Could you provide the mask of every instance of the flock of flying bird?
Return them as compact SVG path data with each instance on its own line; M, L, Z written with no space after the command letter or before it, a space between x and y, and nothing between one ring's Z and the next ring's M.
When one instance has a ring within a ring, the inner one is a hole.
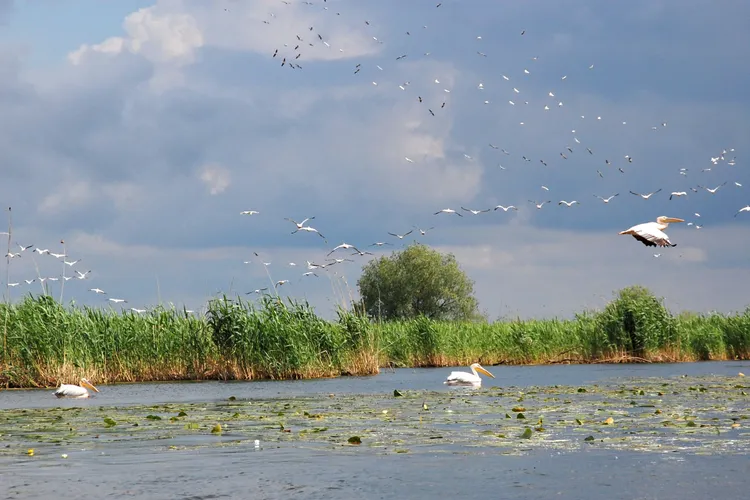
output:
M546 113L553 113L555 109L563 109L565 104L561 97L565 92L549 89L540 97L524 87L535 72L528 66L516 71L507 71L500 74L509 94L507 104L511 107L535 107ZM295 34L292 39L272 51L268 57L291 69L301 70L307 52L317 50L337 50L343 53L346 49L333 46L329 37L314 26L309 26ZM370 249L391 246L418 231L419 235L424 236L436 226L431 225L425 229L415 226L403 233L387 232L392 241L377 241L363 248L344 242L329 250L322 261L315 263L308 260L302 277L319 277L318 272L336 265L354 261L350 257L374 256ZM439 111L451 106L450 99L454 89L443 83L439 74L420 82L408 80L396 85L394 90L424 106L429 119L441 117ZM675 246L664 231L670 223L685 222L683 218L660 216L657 220L633 226L620 232L621 235L631 235L645 245L660 247ZM297 4L302 8L318 12L320 8L335 17L337 22L345 21L346 13L330 11L328 2L280 0L278 8L261 21L273 30L275 22L285 17L285 10ZM436 210L433 215L472 217L492 212L519 212L520 206L498 204L490 207L476 208L461 206ZM559 149L559 163L573 158L580 150L586 158L596 158L593 144L586 145L581 130L572 129L572 141ZM394 61L399 62L422 58L430 58L433 52L423 51L420 55L410 52L421 35L430 31L426 24L418 28L406 30L403 35L409 39L394 57ZM712 165L701 169L701 173L710 172L722 163L732 167L736 165L734 149L728 148L709 158ZM370 64L359 62L353 68L354 79L367 74L390 75L386 63ZM284 219L295 225L291 233L313 233L327 244L327 239L321 231L310 224L316 217L308 217L298 222L290 218ZM365 19L353 20L371 35L372 42L380 49L391 44L378 35L378 22ZM583 203L579 200L529 200L529 206L541 211L548 204L570 209ZM500 91L493 94L496 85L480 81L475 85L482 104L491 105ZM24 280L28 286L37 280L44 287L48 282L74 279L85 279L91 271L84 272L75 271L76 276L42 277ZM489 142L488 148L509 159L514 157L527 164L533 161L531 154L513 154L505 147ZM714 196L730 181L725 181L712 188L698 184L689 188L694 194L703 191ZM482 49L483 36L476 36L476 56L485 59L492 59L491 49ZM610 205L621 193L615 192L606 196L591 194L604 205ZM628 191L630 195L646 200L654 198L662 189L646 193ZM616 166L621 175L635 160L630 154L623 154L623 166ZM689 190L677 190L669 192L669 200L687 197ZM61 259L70 267L79 261L65 261L66 256L36 249L36 253L45 253ZM19 252L8 251L8 260L20 257L30 246L19 246ZM653 131L667 129L667 121L648 126ZM128 304L127 300L108 296L106 300L113 304ZM274 289L290 283L289 278L271 282ZM600 160L608 168L615 168L615 160L605 157ZM107 292L99 288L89 288L90 292L106 298ZM408 164L418 164L417 155L403 157ZM261 215L259 210L245 210L240 214L250 216ZM594 124L603 123L603 116L595 115L589 118ZM568 79L568 74L561 74L557 84L563 86ZM442 90L439 98L435 98L436 93L428 88L431 84ZM538 164L547 167L552 161L537 157ZM266 293L270 287L262 287L247 293ZM434 5L438 14L446 9L441 2ZM584 64L584 71L595 71L595 64ZM527 29L518 29L518 37L528 37ZM750 212L749 205L738 210L734 215ZM539 64L540 57L532 56L528 64ZM688 177L688 168L680 168L679 175ZM704 226L692 221L687 224L699 229ZM523 118L519 125L526 126L530 123L528 118ZM474 156L464 153L465 160L473 162ZM599 169L595 169L598 176L603 179L606 175ZM142 313L147 309L130 308L133 312ZM542 184L541 190L549 194L550 188ZM382 86L376 79L371 82L374 87ZM344 257L338 255L345 250L352 251ZM734 180L734 188L741 188L742 184ZM223 8L230 16L235 9ZM20 286L22 282L13 282L10 287ZM289 262L288 267L297 267L297 263ZM271 262L262 262L267 269ZM696 221L702 216L696 211ZM507 169L498 163L500 170Z
M539 112L551 114L567 108L562 98L564 91L549 90L534 98L534 91L527 92L524 86L534 71L528 69L540 59L536 55L529 60L529 66L501 74L504 89L484 82L476 82L476 91L480 96L477 105L496 106L495 98L506 92L500 103L513 109L534 109ZM453 89L437 75L419 82L408 80L394 86L393 90L423 109L425 120L440 119L441 113L452 106ZM413 234L424 236L436 226L425 228L414 226L406 232L388 232L391 241L377 241L361 247L345 242L328 248L324 257L316 262L308 260L302 277L319 277L318 272L354 260L348 257L366 257L376 255L368 249L392 246ZM313 50L346 50L332 45L331 39L313 26L309 26L267 56L282 67L302 71L306 52ZM579 154L604 166L594 171L599 178L605 178L604 170L626 174L636 160L629 154L622 155L621 166L616 166L613 157L600 156L595 144L585 144L585 134L573 127L571 141L564 141L554 159L561 165ZM686 222L682 217L658 216L655 221L637 224L618 233L629 235L648 247L676 247L665 232L669 224ZM499 205L477 208L463 206L435 209L432 216L474 217L493 212L519 212L520 205ZM743 188L740 182L727 180L713 187L698 184L686 190L670 191L668 199L672 201L703 191L709 195L716 195L723 187ZM529 154L513 154L509 149L490 142L487 146L500 158L548 167L553 159L534 158ZM472 374L454 371L444 383L450 385L478 385L482 383L477 372L493 377L488 371L477 364L471 366ZM316 218L310 215L300 221L287 217L291 234L314 234L327 246L329 240L319 229L310 225ZM284 9L296 3L311 9L319 9L321 2L280 0L278 10L260 21L273 30L275 21L284 15ZM723 164L733 168L737 163L734 148L727 148L710 157L711 165L701 169L701 173L711 172ZM371 74L389 75L386 65L359 62L352 67L353 78L359 79ZM536 200L528 199L529 206L541 211L548 204L569 209L582 204L578 199ZM426 51L419 55L400 51L393 61L398 62L430 57L432 52ZM56 394L60 396L86 397L78 386L63 386ZM288 279L272 280L268 270L269 262L262 262L274 291L292 281ZM662 189L644 193L628 190L629 195L647 201L653 199ZM606 196L592 194L601 204L608 205L622 194L615 192ZM406 30L403 36L413 40L429 28L425 24L418 29ZM79 261L67 261L65 254L55 254L36 248L32 252L46 253L63 260L65 266L72 266ZM402 157L408 165L419 166L421 152ZM375 30L377 23L362 19L357 21L364 31ZM21 257L31 246L19 246L19 252L8 252L8 260ZM658 132L667 129L667 121L648 125L649 130ZM372 43L382 46L390 45L373 31L371 35ZM479 47L475 56L492 59L491 50ZM65 280L87 278L89 272L76 271L76 275L61 277ZM245 210L239 213L245 216L263 216L260 210ZM383 89L383 81L376 77L371 82L373 88ZM750 215L750 204L733 213L735 218L744 212ZM42 283L60 278L37 278L25 281L28 285L38 280ZM561 74L556 84L564 87L569 75ZM271 288L263 287L246 293L264 294ZM602 123L602 116L594 115L588 122ZM90 292L104 296L106 292L98 288L90 288ZM595 71L595 64L584 64L582 70ZM689 168L680 168L679 176L689 176ZM524 117L517 125L527 127L531 122ZM107 298L112 303L127 303L125 299ZM526 29L518 29L518 37L528 37ZM326 0L322 0L323 11L330 11ZM464 153L464 160L471 162L474 156ZM698 230L703 226L694 222L687 222ZM540 189L547 194L551 189L543 184ZM87 380L81 385L97 390ZM576 114L575 119L585 120L587 116ZM501 171L508 169L499 162L497 166ZM482 36L476 36L476 43L482 44ZM297 264L291 261L287 267L296 268ZM696 222L702 216L694 212ZM131 308L135 313L147 310ZM329 12L340 17L342 12ZM437 3L435 8L440 9L443 3ZM12 283L8 286L17 286L21 283ZM624 125L628 122L614 120ZM230 14L232 9L224 8Z
M40 248L33 245L14 243L15 249L10 244L5 256L7 265L9 269L13 260L24 258L31 259L37 272L37 276L19 281L8 281L6 285L10 290L19 287L29 287L36 283L40 283L42 295L50 295L49 284L55 282L65 283L71 280L88 280L92 272L91 270L81 271L73 267L80 263L83 259L68 260L68 256L65 250L60 253L55 253L46 248ZM43 255L53 257L62 263L62 272L58 275L41 276L39 264L34 257ZM105 297L107 302L113 305L121 305L128 304L128 300L115 297L107 297L108 293L100 288L92 287L87 290L96 295ZM144 308L129 307L130 311L140 314L149 311ZM0 232L0 235L8 236L8 232ZM68 270L73 271L68 274Z
M296 34L296 40L274 50L272 58L280 57L281 65L296 69L303 69L297 62L303 57L303 49L318 48L325 50L334 50L324 33L317 32L314 26L309 26L307 32L313 34L312 40L307 39L303 33ZM659 216L656 221L635 225L619 233L631 235L645 245L661 247L674 246L664 231L670 223L686 222L678 217ZM441 98L435 100L418 94L411 97L424 106L431 117L438 117L437 112L449 105L452 88L445 87ZM440 209L433 214L449 214L461 217L470 214L474 216L492 211L519 211L516 205L498 205L490 208L477 209L462 207ZM513 83L511 73L501 75L512 91L507 102L509 106L526 105L535 106L534 102L526 99L522 85ZM561 160L569 160L577 145L590 156L596 155L591 146L583 146L575 129L572 129L574 146L567 145L558 153ZM555 108L562 108L564 103L553 89L546 92L545 101L536 104L549 113ZM729 166L735 166L734 149L724 149L715 157L711 157L711 162L714 166L724 161ZM725 182L715 187L698 186L689 188L695 193L702 189L712 195L729 182ZM629 194L648 200L663 190L659 189L649 193L641 193L630 190ZM305 225L305 220L298 226L297 231L313 232L324 238L317 229ZM594 193L593 197L608 205L620 192L605 197ZM555 204L568 208L582 204L577 200L563 200ZM528 200L538 211L547 204L553 204L552 200L541 201ZM394 61L413 59L414 55L408 52L399 52ZM669 195L669 200L688 196L688 192L674 190ZM353 75L362 75L367 67L362 63L357 63L353 70ZM413 82L405 81L398 85L399 91L408 93ZM512 154L506 149L490 142L489 147L507 156ZM364 30L373 29L375 24L369 20L361 20ZM373 43L381 45L387 43L375 33L371 37ZM668 122L663 121L659 124L649 126L652 130L665 129ZM479 81L476 88L483 93L491 86ZM401 240L414 230L401 234L389 232L388 234ZM483 58L491 57L487 50L476 50L476 54ZM414 40L417 31L408 29L404 35ZM743 212L750 212L750 204L736 211L735 217ZM623 157L629 166L635 159L626 153ZM522 77L528 77L533 72L526 67L522 71ZM411 164L417 163L413 156L405 156L404 160ZM388 72L379 64L375 64L371 71L377 68L378 72ZM613 161L605 157L604 164L608 167L614 167ZM679 175L688 176L688 168L680 168ZM530 155L521 155L523 162L532 162ZM316 2L304 1L305 6L316 7ZM441 87L441 80L438 76L431 81ZM703 226L694 222L687 223L699 230ZM604 179L604 173L597 168L595 174ZM560 75L560 82L568 80L568 74ZM526 36L526 29L521 29L518 36ZM371 82L376 88L381 84L376 79ZM537 160L546 167L549 163L544 159ZM492 99L483 99L484 104L491 105ZM621 165L617 170L623 175L626 171ZM741 188L742 183L735 181L733 186ZM424 52L421 57L429 57L432 52ZM594 70L595 64L588 64L588 70ZM269 13L271 19L277 18L276 13ZM596 122L601 122L602 116L595 116ZM472 156L463 154L467 160L472 161ZM443 6L441 2L435 5L436 10ZM266 24L273 24L272 20L262 20ZM475 36L478 42L482 42L482 36ZM538 61L539 57L533 56L530 61ZM713 170L709 167L700 171L707 172ZM421 30L427 30L428 26L422 24ZM522 126L526 124L526 120L518 122ZM283 1L288 7L293 2ZM328 9L324 0L322 9ZM694 217L699 218L700 214L696 212ZM341 12L336 12L335 16L341 16ZM545 185L542 190L550 191ZM585 115L580 115L581 120L585 119ZM505 170L499 163L498 168Z

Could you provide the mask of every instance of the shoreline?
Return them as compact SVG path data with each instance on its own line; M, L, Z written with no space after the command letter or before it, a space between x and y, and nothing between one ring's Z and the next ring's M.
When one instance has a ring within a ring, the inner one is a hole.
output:
M352 377L374 377L385 371L400 369L435 368L465 368L469 365L455 364L424 364L408 366L393 366L388 364L378 367L377 372L359 373L343 373L330 375L296 376L285 378L278 377L236 378L207 377L199 378L182 377L178 376L134 379L108 379L97 383L101 385L120 385L162 383L172 382L187 383L220 382L269 382L273 381L284 382L299 380L313 380L334 379ZM660 356L656 356L652 359L636 357L621 356L616 358L569 361L571 360L546 362L540 361L523 363L511 362L502 362L491 364L481 363L488 368L501 366L528 367L532 366L589 365L603 364L610 365L643 364L676 365L688 363L714 363L738 361L747 361L747 359L732 359L728 358L703 360L695 359L665 359ZM46 390L53 389L59 385L35 385L0 387L0 391Z

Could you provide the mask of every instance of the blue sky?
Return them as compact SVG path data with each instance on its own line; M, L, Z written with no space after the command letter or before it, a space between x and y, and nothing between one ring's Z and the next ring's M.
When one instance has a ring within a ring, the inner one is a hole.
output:
M746 307L750 283L750 212L732 216L750 201L746 152L750 146L750 68L743 64L750 36L742 24L750 9L741 3L659 1L463 2L330 1L266 0L250 2L185 0L101 2L0 2L0 104L3 108L0 203L13 208L13 242L61 253L64 238L70 267L50 255L26 252L10 262L11 297L40 292L39 279L90 270L86 280L67 280L64 299L108 306L107 298L126 298L126 307L147 307L161 300L198 309L216 292L246 293L276 280L290 280L278 293L309 300L325 316L356 292L356 279L367 258L336 252L352 260L305 277L306 261L322 263L331 247L344 241L379 255L416 238L455 255L474 282L480 305L489 315L564 316L603 305L615 290L634 283L650 287L675 309L732 311ZM672 226L667 233L679 246L656 252L617 232L660 215L682 217L689 223ZM518 212L493 211L461 218L433 212L446 207L489 208L515 204ZM283 219L312 217L328 242L310 233L289 234L294 226ZM434 229L399 240L387 234L407 232L415 226ZM663 190L647 201L628 193ZM60 281L47 280L51 294L60 297ZM579 200L581 206L559 207L559 200ZM671 191L687 191L688 196L668 200ZM608 205L594 198L619 193ZM377 241L394 243L393 247L365 247ZM528 200L553 202L538 210ZM105 297L88 291L95 286L108 292ZM240 216L241 210L259 210L259 215ZM725 183L714 195L705 191Z

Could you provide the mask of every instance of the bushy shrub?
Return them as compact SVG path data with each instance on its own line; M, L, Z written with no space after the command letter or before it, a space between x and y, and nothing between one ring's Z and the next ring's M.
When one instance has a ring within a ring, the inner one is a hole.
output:
M647 288L639 286L632 286L620 290L615 300L611 302L597 316L597 327L604 333L609 349L613 351L625 351L631 355L641 357L645 354L673 344L677 338L675 320L659 298L655 297Z

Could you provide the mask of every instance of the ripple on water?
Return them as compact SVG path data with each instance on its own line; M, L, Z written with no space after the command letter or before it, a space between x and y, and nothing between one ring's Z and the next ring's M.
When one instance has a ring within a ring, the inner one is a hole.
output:
M616 379L588 385L486 387L479 390L401 390L403 396L395 397L392 389L381 393L294 396L213 401L0 410L0 490L15 498L43 497L50 483L91 490L92 496L128 496L185 498L211 494L233 496L252 487L267 497L296 495L302 498L349 498L356 491L392 498L407 491L409 499L449 492L457 480L493 494L487 483L499 483L536 494L573 495L569 482L548 483L549 475L566 479L553 471L563 462L571 477L594 480L594 470L609 478L591 490L601 492L623 487L628 471L609 471L607 463L631 464L631 475L640 469L647 484L651 469L667 470L687 464L695 469L695 477L683 477L693 492L698 478L722 477L722 487L731 492L734 484L725 471L736 469L750 451L748 384L738 377L704 376L690 377ZM355 435L362 440L358 447L347 442ZM375 487L374 477L389 483ZM657 464L643 469L644 459ZM671 498L668 490L655 498ZM529 477L518 472L526 466ZM35 456L25 454L30 447Z

